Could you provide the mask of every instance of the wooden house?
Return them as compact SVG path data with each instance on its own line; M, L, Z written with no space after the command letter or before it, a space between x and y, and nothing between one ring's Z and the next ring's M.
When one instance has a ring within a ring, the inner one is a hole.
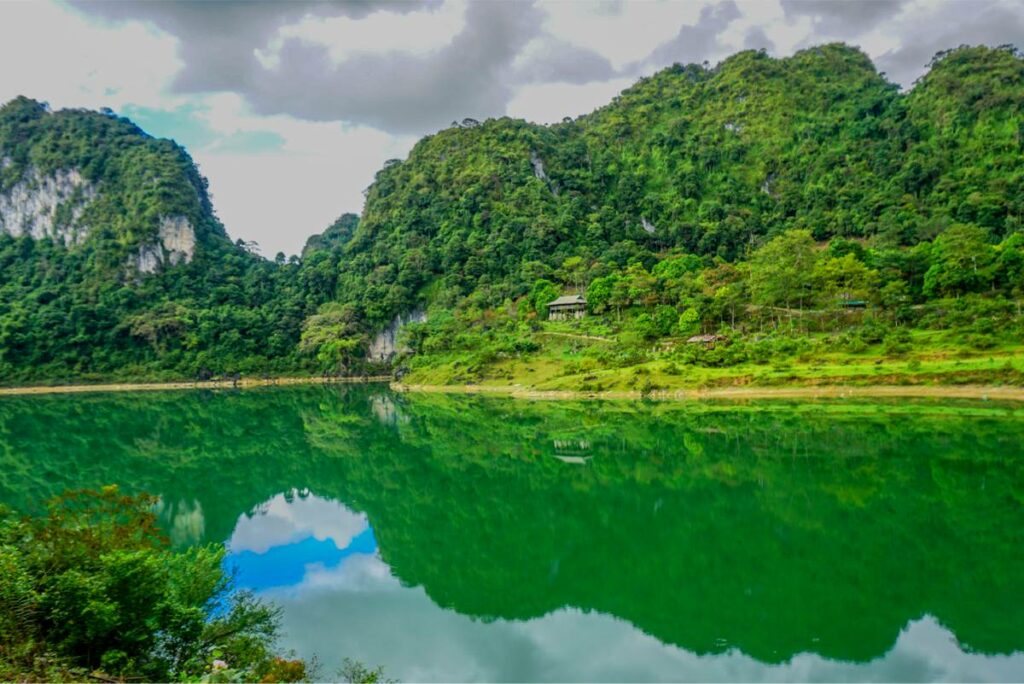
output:
M690 337L685 341L689 344L701 344L707 348L714 348L717 343L726 342L727 338L723 336L715 334L701 334Z
M585 297L578 295L568 295L560 297L552 301L547 304L549 320L560 320L579 319L584 317L586 313L586 302Z

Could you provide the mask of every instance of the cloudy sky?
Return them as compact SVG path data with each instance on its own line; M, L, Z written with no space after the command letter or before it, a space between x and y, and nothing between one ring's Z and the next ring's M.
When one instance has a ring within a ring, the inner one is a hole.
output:
M891 79L908 88L936 51L964 43L1024 46L1024 0L726 0L720 3L701 0L425 0L349 0L342 2L108 1L71 0L67 2L0 2L0 102L21 94L62 107L108 107L131 118L152 134L175 139L189 150L210 182L217 211L232 237L258 241L265 255L298 252L305 240L343 212L361 210L364 190L385 160L404 156L418 137L466 117L481 119L505 114L543 123L592 111L636 79L675 62L716 62L742 48L764 48L779 57L818 43L840 40L862 47Z

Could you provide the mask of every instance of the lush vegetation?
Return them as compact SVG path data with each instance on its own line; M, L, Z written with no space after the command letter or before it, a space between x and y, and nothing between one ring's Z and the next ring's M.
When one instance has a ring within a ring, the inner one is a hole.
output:
M401 314L425 308L430 322L411 326L405 336L414 378L485 382L509 375L502 363L543 361L573 369L577 389L595 372L640 366L656 360L684 369L798 364L840 351L853 355L837 365L947 362L982 354L1001 369L983 380L1018 383L1024 280L1024 58L1013 48L963 47L936 55L929 72L905 94L883 78L863 52L841 45L825 45L779 60L757 51L740 52L714 67L677 65L641 80L595 113L547 127L510 119L464 122L419 141L407 160L387 162L370 188L362 217L347 215L308 243L301 259L264 261L222 238L200 180L180 147L152 140L123 120L78 111L47 115L27 100L9 104L0 115L0 150L48 169L73 162L134 201L146 193L119 169L132 167L112 139L147 152L139 170L164 157L181 167L174 197L200 197L190 216L208 228L201 258L138 283L125 279L100 239L165 211L159 203L139 214L97 213L96 223L112 227L74 249L0 236L0 375L13 380L98 374L340 372L358 371L370 336ZM568 290L587 294L590 319L569 328L546 323L545 301ZM694 333L719 333L733 343L706 350L679 344ZM552 333L577 337L557 347L550 344Z
M273 651L278 619L277 610L244 591L232 591L231 579L223 570L224 547L209 544L174 552L156 523L155 498L147 495L125 496L115 486L96 491L74 491L52 500L43 516L20 519L6 513L0 523L0 679L7 681L82 681L90 678L104 681L111 677L159 681L299 681L308 677L305 662L278 657Z
M251 245L231 243L213 213L205 183L185 151L171 141L153 139L128 121L110 114L66 110L51 114L43 104L20 97L0 110L0 193L9 189L34 169L44 175L60 169L74 169L98 188L97 199L86 203L81 221L90 227L83 243L68 245L0 232L0 378L9 383L99 377L194 377L198 374L281 372L304 368L296 350L303 320L320 301L306 301L315 288L301 286L297 261L265 260L252 253ZM150 276L140 274L131 264L141 245L154 241L161 216L184 216L196 233L195 258L189 263L165 268Z

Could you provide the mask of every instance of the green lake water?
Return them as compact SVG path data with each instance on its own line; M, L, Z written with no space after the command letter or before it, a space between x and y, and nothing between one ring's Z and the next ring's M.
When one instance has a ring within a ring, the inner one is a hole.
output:
M859 401L718 403L532 402L471 396L397 395L380 386L299 388L0 398L0 502L30 514L63 489L111 484L160 495L159 516L175 545L226 541L240 583L283 607L284 647L318 659L327 678L346 655L404 681L736 680L1024 680L1024 405L987 402Z

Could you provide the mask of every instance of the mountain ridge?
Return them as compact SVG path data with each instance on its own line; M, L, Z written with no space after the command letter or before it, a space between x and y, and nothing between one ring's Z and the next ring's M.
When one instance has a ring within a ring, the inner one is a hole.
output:
M776 59L759 50L737 53L714 67L676 64L639 81L593 113L545 126L505 117L455 125L419 140L405 160L391 160L377 173L360 216L345 214L322 235L310 236L301 258L272 263L231 242L212 209L205 181L183 147L153 138L112 112L48 111L44 104L20 97L0 109L0 205L19 227L0 229L0 369L7 378L244 372L354 372L375 333L418 311L405 348L421 356L430 351L458 356L504 335L497 357L526 353L537 345L521 327L543 322L545 298L566 290L586 291L592 316L612 326L612 337L652 340L693 329L737 328L740 335L767 325L757 306L813 302L831 308L834 296L870 300L886 325L907 320L906 308L964 296L1012 297L1023 288L1019 260L1024 202L1024 61L1014 48L963 47L938 54L929 71L907 93L885 80L861 50L831 43ZM779 242L783 257L806 254L807 274L787 272L786 293L767 293L779 275L760 256ZM24 221L31 191L52 185L37 224ZM973 274L961 270L965 251L974 260ZM781 335L777 316L768 325Z

